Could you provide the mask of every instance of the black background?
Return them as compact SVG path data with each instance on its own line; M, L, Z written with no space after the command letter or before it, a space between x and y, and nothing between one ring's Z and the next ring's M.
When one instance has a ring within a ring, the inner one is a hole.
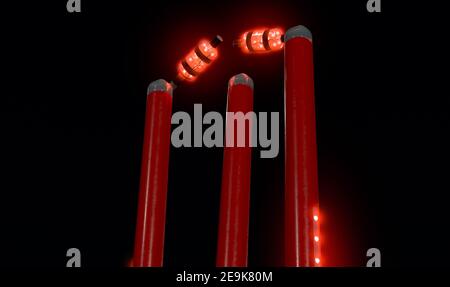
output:
M220 59L194 83L175 90L173 111L193 112L193 103L202 103L204 111L225 112L227 80L236 73L245 72L255 80L255 111L279 111L283 120L283 54L279 53L263 56L245 56L231 46L231 41L243 31L256 26L280 26L286 28L300 24L310 27L314 38L320 201L324 220L322 228L324 264L328 266L365 266L367 248L381 248L383 266L438 266L446 263L448 239L445 194L449 192L449 108L448 89L440 89L446 83L443 57L439 56L447 33L438 32L444 21L439 14L440 8L428 1L421 3L382 1L382 13L368 14L365 1L221 1L175 3L170 1L82 1L82 13L67 14L65 2L23 1L2 7L3 87L0 99L1 124L1 265L7 267L64 268L67 248L75 247L81 249L83 266L93 268L122 267L132 254L133 246L147 84L158 78L173 79L177 62L201 39L220 34L226 41L220 48ZM222 163L222 148L171 148L165 258L166 267L214 266ZM252 191L249 264L254 267L282 265L283 148L276 159L259 159L259 149L254 150L252 166Z

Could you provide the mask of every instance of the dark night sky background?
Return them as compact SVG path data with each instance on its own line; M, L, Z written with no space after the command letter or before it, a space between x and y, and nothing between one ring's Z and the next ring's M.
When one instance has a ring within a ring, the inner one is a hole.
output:
M236 73L245 72L255 80L255 111L279 111L283 120L283 57L282 52L264 56L245 56L231 46L232 40L244 30L257 26L279 26L286 29L299 24L309 26L314 38L320 201L324 221L322 227L324 263L329 266L364 266L368 247L381 248L383 266L435 266L446 263L448 242L445 194L449 192L449 132L450 128L448 88L440 89L447 72L438 73L444 61L438 55L446 35L437 30L444 25L437 6L425 0L418 7L406 0L397 7L384 0L381 14L368 14L365 1L220 1L175 3L171 1L82 1L82 14L67 14L64 1L48 3L44 1L22 2L3 6L2 31L4 36L2 58L4 88L0 97L1 155L0 207L1 237L1 265L7 267L26 266L61 268L65 266L67 249L73 247L81 249L84 267L96 268L124 266L133 249L147 84L158 78L173 79L177 62L202 38L221 34L226 41L220 48L220 59L194 83L175 90L173 111L193 112L193 103L202 103L204 111L225 112L227 80ZM172 149L170 162L165 259L166 266L214 266L222 163L222 148ZM281 266L282 260L283 148L276 159L259 159L257 148L253 155L249 266Z

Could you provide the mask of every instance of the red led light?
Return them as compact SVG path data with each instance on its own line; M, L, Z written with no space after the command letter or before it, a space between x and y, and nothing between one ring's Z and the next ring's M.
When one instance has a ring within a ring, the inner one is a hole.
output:
M315 265L320 267L320 256L321 258L320 249L320 244L319 240L320 240L319 236L320 232L319 225L319 210L316 206L313 209L313 225L314 251L313 249Z
M197 46L179 63L177 69L178 75L178 79L183 80L190 81L194 81L197 77L199 75L204 72L207 68L213 61L217 59L218 55L218 50L216 47L222 42L222 38L220 36L216 36L213 40L209 41L205 40L201 40Z
M236 42L237 46L238 46L246 53L265 53L273 51L281 50L284 45L282 38L284 33L282 29L278 28L274 28L268 29L262 28L260 29L256 29L252 31L248 31L243 34Z

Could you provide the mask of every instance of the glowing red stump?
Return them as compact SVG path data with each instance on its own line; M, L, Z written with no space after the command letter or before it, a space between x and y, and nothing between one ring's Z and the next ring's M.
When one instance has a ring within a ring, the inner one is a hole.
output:
M310 267L320 265L319 235L319 214L316 133L315 120L314 89L313 55L312 36L309 30L303 26L297 26L288 30L284 36L285 46L285 149L285 265L295 267L303 266Z
M252 123L245 127L229 129L236 123L229 121L229 116L227 114L226 135L226 141L231 141L229 135L233 132L234 146L226 146L224 150L222 183L218 241L217 258L216 263L217 267L246 267L247 263L250 195L251 159L251 152L250 139ZM244 115L248 112L253 111L253 80L243 73L230 78L228 91L227 112L236 113L241 111ZM245 142L243 147L238 146L236 138L244 135L245 132Z
M164 80L158 80L151 83L148 88L143 151L142 158L141 174L137 221L135 243L135 251L132 264L133 267L161 267L163 263L164 237L165 225L169 156L172 107L172 86Z

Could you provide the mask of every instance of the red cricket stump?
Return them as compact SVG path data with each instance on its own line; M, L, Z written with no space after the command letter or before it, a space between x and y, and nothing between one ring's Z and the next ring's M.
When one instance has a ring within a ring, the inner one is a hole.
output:
M253 111L253 80L245 74L238 74L230 79L229 83L227 103L226 144L224 151L221 198L217 254L216 267L247 267L250 198L251 158L251 140L252 118L250 117L249 124L246 128L246 123L235 129L235 121L230 119L228 113L233 113L242 112L244 115ZM239 146L237 137L244 137L244 142L243 146ZM231 134L233 146L229 144Z
M311 32L305 27L300 25L289 29L284 36L285 46L284 62L285 66L285 192L285 265L292 267L306 266L305 267L320 266L319 231L319 213L317 155L316 138L314 92L313 49Z
M163 263L164 240L165 226L169 158L171 125L172 105L172 93L173 89L172 85L161 79L151 83L148 87L143 150L138 208L138 212L136 229L135 246L133 261L129 266L138 267L161 267Z

